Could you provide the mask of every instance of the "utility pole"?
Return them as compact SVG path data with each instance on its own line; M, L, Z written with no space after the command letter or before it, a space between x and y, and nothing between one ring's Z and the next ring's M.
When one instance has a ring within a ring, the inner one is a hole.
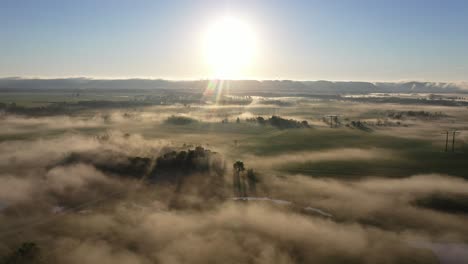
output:
M451 133L453 133L452 146L452 152L454 152L455 148L455 135L459 133L461 133L455 130Z
M445 152L449 151L448 150L448 140L449 136L447 135L449 135L449 131L445 131L441 133L446 135L446 136Z
M445 136L446 141L445 148L445 152L448 152L448 148L449 134L450 132L452 135L452 147L451 152L455 152L455 146L456 134L459 134L460 132L456 130L452 130L452 131L447 130L441 133L446 135Z
M333 120L335 120L335 124L337 127L337 121L338 115L328 115L328 116L330 119L330 128L333 128Z

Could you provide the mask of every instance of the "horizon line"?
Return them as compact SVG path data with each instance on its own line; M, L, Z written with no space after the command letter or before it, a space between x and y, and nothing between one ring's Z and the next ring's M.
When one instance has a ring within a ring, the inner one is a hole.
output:
M320 81L335 82L356 82L379 83L406 83L410 82L431 83L460 84L464 84L468 83L468 80L442 81L438 81L422 79L410 79L388 80L361 80L353 79L355 80L345 79L336 80L328 79L300 79L278 78L264 78L252 79L248 78L244 79L232 79L210 78L182 78L178 79L172 78L166 78L147 76L139 76L131 77L132 76L119 77L86 76L0 76L0 80L71 80L75 79L92 80L157 80L173 82L207 81L257 81L261 82L266 81L282 81L305 82L316 82Z

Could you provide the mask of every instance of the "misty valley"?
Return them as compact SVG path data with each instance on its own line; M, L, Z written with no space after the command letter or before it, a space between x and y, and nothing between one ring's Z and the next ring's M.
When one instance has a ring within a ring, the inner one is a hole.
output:
M466 89L450 84L426 83L391 83L258 81L168 81L160 80L26 79L0 78L0 263L333 263L467 263L468 248L468 94Z

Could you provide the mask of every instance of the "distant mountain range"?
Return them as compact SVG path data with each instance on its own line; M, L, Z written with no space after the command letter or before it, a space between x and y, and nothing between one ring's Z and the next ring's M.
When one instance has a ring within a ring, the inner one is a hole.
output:
M299 94L348 94L371 93L468 93L468 83L464 83L416 82L418 81L404 82L366 82L344 81L302 81L280 80L265 80L261 81L249 80L235 80L231 81L223 81L228 84L231 93L276 93ZM5 78L0 78L0 92L11 91L52 90L92 90L96 89L136 91L158 89L203 91L209 84L209 80L179 81L173 81L158 79L99 79L77 78L47 79Z

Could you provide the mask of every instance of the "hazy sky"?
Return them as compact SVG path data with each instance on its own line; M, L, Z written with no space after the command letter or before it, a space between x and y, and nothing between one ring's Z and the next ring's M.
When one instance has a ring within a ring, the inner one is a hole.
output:
M267 79L388 80L460 81L468 79L468 1L402 0L280 1L270 0L222 1L196 1L90 0L0 0L0 76L57 77L75 76L116 78L141 77L180 79L210 78L210 72L203 57L201 36L208 26L221 17L228 15L242 20L255 32L257 47L255 58L248 72L241 77L252 79Z

